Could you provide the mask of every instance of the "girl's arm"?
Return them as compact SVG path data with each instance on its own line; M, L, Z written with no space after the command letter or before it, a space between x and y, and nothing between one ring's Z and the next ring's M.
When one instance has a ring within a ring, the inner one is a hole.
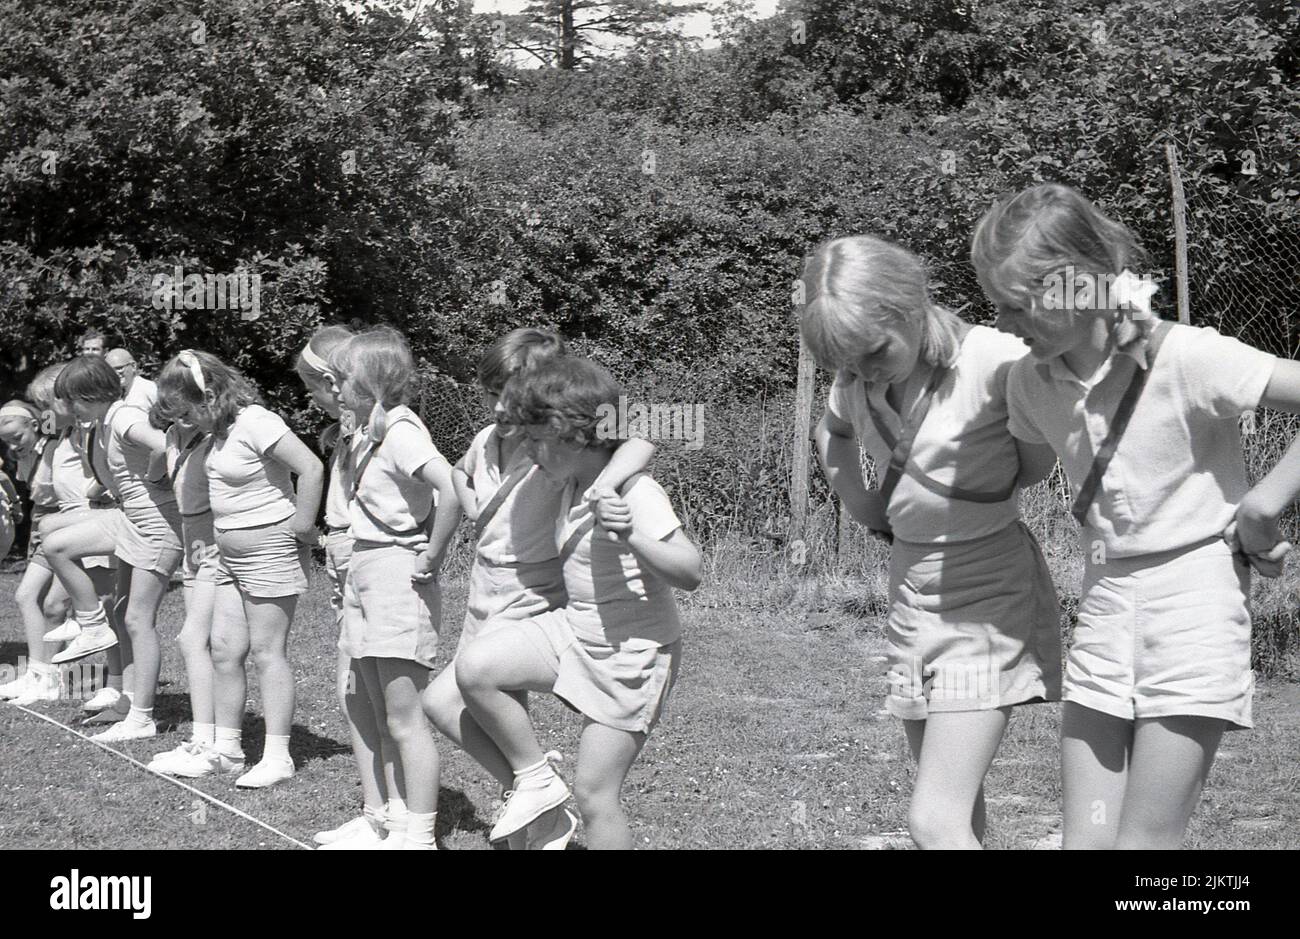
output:
M1300 494L1300 436L1293 441L1273 469L1244 496L1239 505L1235 519L1237 539L1243 554L1270 558L1270 552L1284 542L1278 524L1281 514ZM1300 413L1300 361L1278 360L1259 405L1292 413Z
M700 584L702 579L702 560L698 549L679 527L670 535L661 540L653 540L632 529L626 535L627 543L642 564L672 586L693 592Z
M828 481L855 520L872 531L887 532L891 530L886 514L884 502L878 491L868 491L863 483L858 444L853 426L827 410L813 432L819 458Z
M299 540L314 544L319 540L315 522L323 491L324 471L322 461L291 431L284 435L267 450L267 455L289 469L297 478L296 496L295 500L296 510L291 522L291 528Z
M472 521L477 521L478 513L478 506L472 478L463 468L461 463L457 463L451 470L452 483L458 500L466 516Z
M1013 437L1016 446L1020 467L1017 478L1017 485L1021 488L1032 486L1044 480L1050 475L1056 464L1057 457L1049 444L1032 444Z
M462 507L453 478L453 471L444 459L433 459L426 463L417 474L418 478L433 486L437 495L437 506L427 544L418 561L411 580L422 583L435 579L444 559L447 548L459 525Z
M149 449L154 455L165 454L166 448L166 437L165 432L154 427L144 420L139 420L128 429L124 435L125 440L131 444Z
M598 491L609 490L617 492L629 479L647 468L656 449L654 445L648 441L640 438L631 438L624 441L614 452L609 461L583 496L589 502Z

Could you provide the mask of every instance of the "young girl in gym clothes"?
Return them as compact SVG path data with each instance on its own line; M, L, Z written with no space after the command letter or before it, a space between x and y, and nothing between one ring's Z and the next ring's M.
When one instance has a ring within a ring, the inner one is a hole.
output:
M316 540L315 517L320 502L323 474L321 463L277 415L262 406L253 387L243 375L208 353L190 350L170 359L158 378L157 417L168 422L183 421L211 437L204 459L217 560L210 644L212 665L215 727L213 745L200 751L212 773L233 774L245 768L241 729L246 699L245 662L251 650L258 673L266 731L262 760L235 780L239 788L264 788L294 776L289 744L295 697L292 669L287 658L288 633L300 594L307 589L308 544ZM291 476L299 477L296 494Z
M297 358L296 369L314 404L336 421L322 432L319 449L330 454L325 510L326 571L330 585L330 603L341 638L344 589L353 546L349 515L357 448L366 442L364 433L358 435L353 414L342 410L328 362L331 353L354 335L345 327L333 325L317 329ZM337 658L336 681L339 706L346 720L361 779L363 802L363 814L334 829L316 833L315 842L340 849L369 846L381 840L380 831L406 829L406 808L397 794L395 742L389 737L386 722L376 723L375 712L366 697L349 692L360 686L360 676L352 670L352 660L340 646ZM373 752L367 741L380 741Z
M671 587L693 590L700 582L701 556L685 535L663 489L645 474L635 476L618 491L598 490L590 501L586 492L609 463L619 440L602 438L602 414L616 409L621 390L605 370L586 360L568 357L544 362L511 378L500 399L505 421L524 430L530 455L545 474L564 483L557 537L568 606L484 632L457 654L456 676L463 697L477 724L489 735L512 770L512 790L489 838L501 841L565 802L570 792L538 747L527 711L516 692L551 692L584 716L574 789L591 848L631 848L631 834L619 800L622 783L664 707L680 662L680 626Z
M121 383L113 369L99 356L82 356L69 363L57 377L55 395L70 402L75 418L91 424L86 449L97 479L111 488L119 508L92 511L83 518L75 513L64 526L52 518L43 525L45 552L52 568L73 600L74 618L81 631L67 649L52 658L59 665L120 644L123 668L133 668L124 693L130 703L127 716L94 739L120 741L154 736L157 732L152 713L160 664L160 651L156 628L157 612L171 575L181 561L180 518L170 487L151 478L153 458L164 450L164 433L150 425L147 414L121 400ZM127 568L119 571L128 591L120 638L115 634L92 581L79 562L87 556L111 553Z
M215 772L214 761L207 754L215 745L215 708L211 636L219 559L216 544L205 463L211 438L197 427L181 419L170 423L162 416L156 402L151 406L154 423L166 426L166 470L181 514L183 553L182 567L185 619L178 640L187 676L192 718L191 737L173 750L156 755L148 767L162 774L196 779ZM196 357L185 351L176 357L177 363L191 370L199 368Z
M837 371L825 413L814 434L827 478L857 522L892 537L887 635L890 651L888 710L902 720L917 769L909 815L910 834L921 848L980 848L987 827L983 783L1015 705L1060 698L1059 611L1051 578L1035 539L1019 520L1017 487L1042 480L1055 462L1049 448L1017 444L1006 427L1005 377L1011 366L1026 354L1022 343L986 327L972 326L930 300L924 266L912 253L876 237L860 236L832 240L820 246L805 266L801 333L819 364ZM859 441L876 465L880 488L865 490L859 461Z
M1250 563L1273 571L1289 546L1281 539L1277 518L1300 490L1300 450L1294 442L1278 465L1252 489L1247 482L1238 426L1239 415L1260 405L1300 413L1300 363L1280 360L1209 329L1166 323L1149 314L1150 287L1134 271L1143 257L1132 234L1067 186L1046 184L997 203L981 220L972 241L972 260L983 288L998 310L998 326L1025 339L1032 355L1013 366L1008 379L1009 425L1017 438L1054 449L1070 480L1085 566L1078 617L1066 670L1062 735L1065 848L1179 848L1224 730L1251 727L1250 618L1247 605Z
M389 327L375 327L352 338L334 350L329 361L343 408L351 412L367 437L354 471L354 493L348 511L354 543L345 590L341 647L351 658L359 682L354 692L373 706L376 727L386 721L400 760L397 795L403 798L408 810L405 831L390 831L382 848L433 849L439 774L437 748L420 704L436 651L440 614L440 594L437 575L461 515L448 464L435 447L425 426L404 401L415 370L405 337ZM378 738L364 741L371 753L379 744ZM357 730L364 735L368 726L359 723Z
M566 594L554 531L565 483L548 476L533 462L520 434L504 435L502 426L494 422L479 432L452 473L463 508L475 524L476 542L465 618L457 650L503 624L522 621L564 605ZM443 734L462 747L508 790L514 778L509 762L469 714L456 683L454 659L430 684L423 698L425 712ZM479 363L478 376L488 409L495 413L502 390L513 376L566 353L562 338L551 331L521 327L496 342ZM510 838L511 849L562 850L576 828L576 818L559 806ZM623 441L592 487L616 489L647 465L655 447L646 440Z

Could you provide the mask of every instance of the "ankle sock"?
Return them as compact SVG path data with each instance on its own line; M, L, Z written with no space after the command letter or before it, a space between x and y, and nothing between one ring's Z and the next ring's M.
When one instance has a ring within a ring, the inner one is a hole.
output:
M242 731L238 729L215 726L214 741L215 749L220 753L228 757L240 759L244 756L241 743Z
M514 790L519 790L544 788L556 774L548 761L544 758L537 763L517 770L514 777Z
M274 735L266 734L264 744L263 760L290 760L289 745L290 735Z
M192 724L191 738L191 742L206 746L212 746L215 741L215 725L212 723L202 723L196 722Z

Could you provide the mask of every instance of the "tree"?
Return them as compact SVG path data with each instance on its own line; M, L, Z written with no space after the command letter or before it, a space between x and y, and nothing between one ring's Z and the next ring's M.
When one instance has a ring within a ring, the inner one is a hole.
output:
M524 12L501 20L504 30L506 47L524 52L546 65L569 71L594 58L602 42L611 40L641 42L672 42L681 38L673 23L678 18L701 11L704 3L666 0L535 0L526 6Z

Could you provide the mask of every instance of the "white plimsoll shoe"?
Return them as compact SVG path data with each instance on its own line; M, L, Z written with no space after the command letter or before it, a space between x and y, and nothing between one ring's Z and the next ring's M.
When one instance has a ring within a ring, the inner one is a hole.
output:
M501 841L528 825L544 813L560 806L570 797L569 788L558 775L553 775L545 784L537 788L517 790L506 793L504 806L489 835L489 841Z
M354 829L350 835L321 845L317 850L370 850L379 849L384 840L364 818L358 820L364 823L364 827Z
M73 661L116 646L119 641L109 625L103 625L82 630L65 650L53 656L51 660L54 665Z
M70 616L64 623L46 632L42 637L44 642L67 642L76 638L81 633L81 628L75 619Z
M172 750L157 754L149 761L148 768L153 771L166 774L168 766L189 756L202 746L194 741L185 741Z
M566 808L553 813L551 818L542 817L527 828L527 850L564 850L576 831L577 817Z
M213 747L196 743L189 754L171 760L166 766L158 771L164 775L185 778L200 778L213 775L229 775L243 772L245 767L242 753L237 756L230 756L219 752Z
M33 676L30 671L26 671L16 679L0 685L0 700L9 700L26 694L30 689L33 683Z
M61 687L60 676L57 671L53 676L37 676L33 673L26 692L11 699L11 703L25 707L38 703L54 702L61 699Z
M313 836L313 840L320 845L326 845L350 838L355 835L359 834L364 830L373 833L373 828L365 816L359 816L334 829L318 832Z
M127 741L157 736L157 728L154 721L150 720L143 724L139 724L131 720L127 719L114 724L104 731L91 737L92 740L106 743Z
M95 713L116 706L123 693L118 689L106 686L94 694L91 698L84 702L81 708L84 712Z
M265 788L293 777L295 773L294 765L291 759L280 758L276 759L269 759L264 757L258 764L237 779L235 785L240 788Z

